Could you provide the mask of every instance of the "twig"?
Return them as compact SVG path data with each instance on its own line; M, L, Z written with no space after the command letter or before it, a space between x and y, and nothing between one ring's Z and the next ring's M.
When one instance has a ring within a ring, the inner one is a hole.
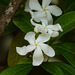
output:
M0 36L4 31L5 29L11 21L13 17L17 10L20 6L25 0L11 0L10 3L3 14L0 19Z

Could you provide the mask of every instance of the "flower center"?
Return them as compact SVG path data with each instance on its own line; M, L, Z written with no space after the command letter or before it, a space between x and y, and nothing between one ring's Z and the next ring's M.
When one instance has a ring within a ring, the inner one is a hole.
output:
M44 12L48 11L45 9L47 8L42 9L44 10Z
M45 27L45 29L48 29L48 27Z
M38 44L35 44L35 46L38 46Z

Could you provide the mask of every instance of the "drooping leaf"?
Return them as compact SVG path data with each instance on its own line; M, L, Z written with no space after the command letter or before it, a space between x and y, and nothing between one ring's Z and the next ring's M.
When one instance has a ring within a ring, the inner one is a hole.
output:
M55 75L64 75L63 71L60 69L61 68L56 65L57 64L51 63L43 63L41 66L47 71L52 74Z
M65 34L74 28L75 28L75 11L74 11L67 13L63 15L56 20L55 24L59 23L61 26L63 30L64 31L59 33L61 34L59 36L55 38L51 38L50 42L53 42L57 40L63 36Z
M21 11L21 13L17 14L13 20L13 23L21 30L26 33L30 31L33 31L33 27L30 22L30 20L31 18L29 13L26 13Z
M19 64L21 65L16 65L9 68L2 72L0 75L27 75L30 71L32 69L32 65L30 64Z
M52 46L56 52L60 54L65 57L65 58L71 65L75 67L75 43L59 43L61 44L57 44L53 46Z
M28 42L24 40L25 33L21 32L13 39L13 40L10 47L8 55L8 65L11 66L16 65L18 62L20 58L25 58L25 56L23 56L19 55L16 51L16 47L20 47L24 46L28 44Z
M45 70L54 75L74 75L75 73L75 68L74 68L70 65L60 62L46 62L48 63L44 63L41 65Z

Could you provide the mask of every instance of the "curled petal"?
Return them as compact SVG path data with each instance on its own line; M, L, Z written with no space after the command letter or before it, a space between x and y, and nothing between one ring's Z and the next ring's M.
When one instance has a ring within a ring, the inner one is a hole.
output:
M34 52L33 57L33 66L38 66L42 63L44 59L43 54L40 48L41 47L37 47Z
M62 33L63 31L63 30L61 26L59 25L61 24L56 24L58 28Z
M42 3L42 7L45 8L48 6L50 5L48 4L50 4L52 0L43 0Z
M54 57L55 56L55 52L54 49L49 46L45 44L41 44L40 46L43 51L46 55L50 57Z
M30 21L33 26L39 26L40 24L34 22L32 18Z
M37 43L42 42L46 42L50 39L50 35L47 33L43 33L39 35L36 41Z
M35 39L35 32L28 32L24 38L26 40L31 44L34 45Z
M25 6L25 11L28 12L30 11L29 4L29 0L27 0Z
M27 47L25 46L21 47L16 47L16 50L18 54L22 55L26 55L27 53Z
M50 5L52 6L48 6L46 9L55 16L60 16L62 14L62 10L58 7L55 5Z
M59 32L53 31L52 35L50 36L53 37L57 37L59 34Z
M37 1L39 0L30 0L29 3L29 5L32 11L33 10L42 11L42 8L39 2Z

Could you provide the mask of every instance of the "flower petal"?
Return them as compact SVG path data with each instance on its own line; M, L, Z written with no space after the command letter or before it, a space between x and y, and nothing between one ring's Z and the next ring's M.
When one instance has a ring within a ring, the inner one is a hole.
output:
M35 39L35 32L28 32L24 38L26 40L31 44L34 45Z
M34 15L34 19L36 22L40 22L43 17L44 19L45 15L46 17L45 12L35 12Z
M38 66L42 63L44 59L43 54L40 48L41 47L37 47L34 52L33 57L33 66Z
M34 22L32 18L30 21L33 26L39 26L40 24Z
M54 30L51 36L52 37L57 37L59 34L59 32L55 31Z
M60 16L62 14L62 10L58 7L55 5L50 5L52 6L48 6L46 9L55 16Z
M51 14L49 14L51 13L47 11L47 16L48 24L53 24L53 19Z
M27 53L33 51L35 48L36 47L32 45L28 45L27 48Z
M18 54L22 55L26 55L27 53L27 47L25 46L21 47L16 47L16 50Z
M30 11L29 4L29 0L27 0L25 6L25 11L28 12Z
M48 6L50 5L48 4L50 4L52 0L43 0L42 3L42 7L45 8Z
M63 30L61 26L59 25L61 24L56 24L58 28L62 33L63 31Z
M41 44L40 47L46 55L50 57L54 57L55 55L55 51L53 50L54 49L49 46L45 44Z
M50 35L47 33L43 33L39 35L36 41L36 43L42 42L46 42L50 39Z
M29 3L29 5L32 11L33 10L42 11L42 8L39 2L37 1L39 0L30 0Z

